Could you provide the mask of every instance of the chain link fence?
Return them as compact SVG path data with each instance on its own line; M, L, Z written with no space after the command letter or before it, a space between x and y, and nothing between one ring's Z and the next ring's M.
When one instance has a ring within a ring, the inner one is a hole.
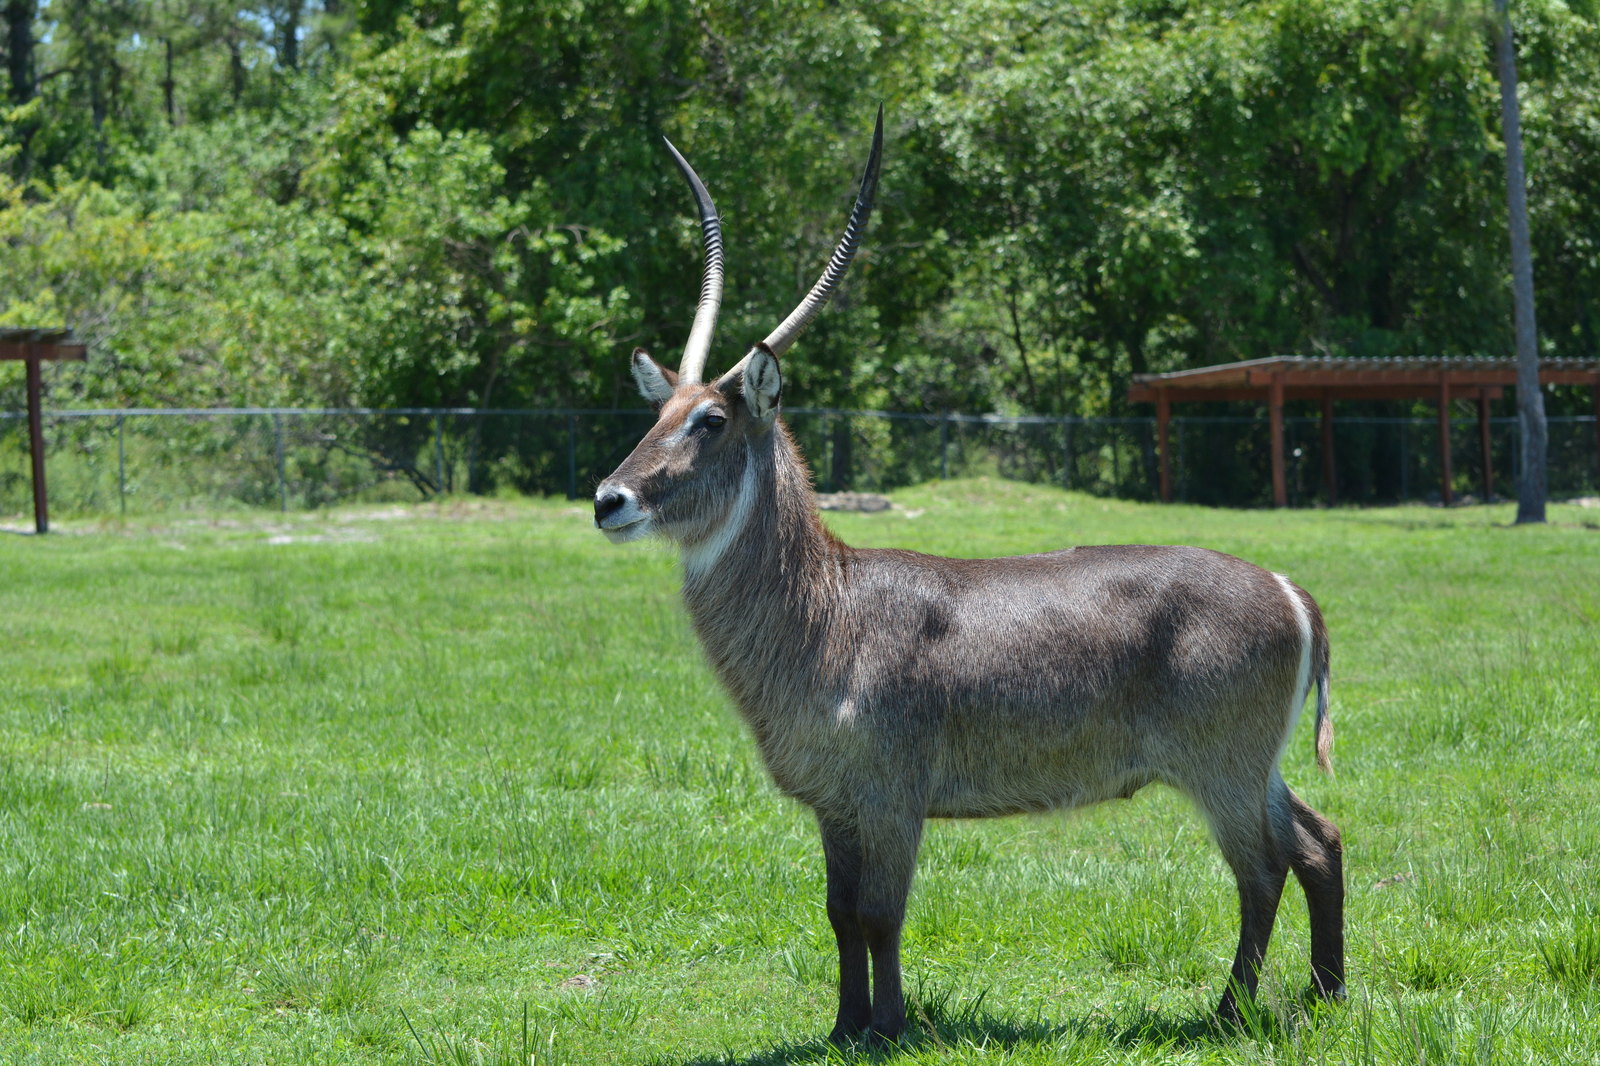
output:
M655 417L645 410L299 409L241 408L60 411L46 414L45 429L52 514L73 517L237 508L309 509L344 502L409 502L449 493L588 496L652 425ZM784 413L823 490L884 491L936 478L988 475L1132 499L1156 498L1155 419L929 415L799 408ZM1435 418L1336 418L1333 439L1340 502L1357 504L1440 499L1438 428ZM1271 502L1267 423L1264 418L1188 416L1170 420L1171 469L1174 499L1211 505L1263 506ZM1600 493L1600 456L1594 416L1550 418L1549 485L1552 499ZM20 413L0 413L0 519L13 520L32 514L26 419ZM1324 502L1321 428L1317 418L1285 418L1290 505L1307 506ZM1451 423L1453 490L1458 499L1482 497L1482 468L1477 420ZM1519 457L1516 419L1493 419L1490 428L1494 496L1513 497Z

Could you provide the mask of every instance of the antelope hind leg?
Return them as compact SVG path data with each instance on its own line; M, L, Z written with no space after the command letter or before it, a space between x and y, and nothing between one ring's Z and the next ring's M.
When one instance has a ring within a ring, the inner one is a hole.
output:
M1306 895L1308 909L1311 943L1312 993L1327 999L1342 999L1345 995L1345 969L1343 917L1344 885L1342 870L1342 846L1339 829L1285 787L1293 832L1289 845L1289 862Z

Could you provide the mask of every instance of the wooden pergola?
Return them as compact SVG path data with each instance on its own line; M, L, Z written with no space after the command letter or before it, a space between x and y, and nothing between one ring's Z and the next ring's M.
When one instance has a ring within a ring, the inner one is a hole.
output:
M1516 381L1516 360L1484 357L1372 359L1279 356L1161 374L1135 375L1128 392L1129 401L1156 405L1160 495L1163 502L1171 499L1168 434L1172 403L1225 402L1265 403L1269 409L1272 485L1274 505L1287 505L1284 446L1283 407L1286 402L1314 400L1320 404L1323 470L1329 502L1337 502L1332 429L1334 400L1402 400L1431 399L1437 403L1443 503L1452 502L1448 404L1455 399L1477 400L1485 500L1493 494L1488 405ZM1597 421L1597 449L1600 445L1600 360L1553 359L1540 361L1540 384L1588 385L1592 390Z
M42 534L48 531L48 519L41 403L42 386L40 365L42 361L75 360L80 361L86 359L86 346L64 328L41 329L0 328L0 360L23 361L26 365L26 389L36 532Z

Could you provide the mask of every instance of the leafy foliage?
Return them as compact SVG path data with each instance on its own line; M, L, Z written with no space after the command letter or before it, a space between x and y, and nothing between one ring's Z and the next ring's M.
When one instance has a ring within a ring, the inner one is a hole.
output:
M818 405L1114 414L1129 374L1293 351L1358 355L1501 354L1510 348L1501 150L1486 2L1423 0L1399 8L1350 0L1095 0L1066 9L1040 0L957 0L934 11L905 2L577 0L535 5L488 0L283 0L260 5L13 0L6 5L8 91L0 212L0 322L71 325L97 345L91 365L51 372L58 402L632 405L625 349L643 343L668 360L688 332L699 232L658 139L671 136L707 178L727 224L730 273L716 361L729 364L788 311L813 280L843 224L874 106L887 103L891 142L875 229L837 303L786 361L795 393ZM1528 0L1512 8L1520 38L1543 343L1550 356L1593 356L1600 324L1600 20L1592 6Z

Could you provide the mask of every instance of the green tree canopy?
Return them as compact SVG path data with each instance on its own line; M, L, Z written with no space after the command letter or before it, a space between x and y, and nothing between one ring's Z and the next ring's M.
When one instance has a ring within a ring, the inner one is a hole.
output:
M1041 0L956 0L952 4L574 0L538 5L482 0L283 0L240 7L211 0L7 0L4 182L0 192L0 322L70 325L96 344L90 365L52 369L57 398L99 403L633 405L625 353L637 343L674 362L692 317L700 253L690 200L659 141L670 136L706 178L725 220L730 280L712 362L728 365L788 311L815 277L843 226L877 104L888 105L889 141L880 210L845 290L785 361L796 395L815 405L1095 413L1118 409L1128 374L1280 353L1505 354L1511 342L1501 158L1487 2L1095 0L1068 8ZM1548 355L1595 356L1600 274L1600 25L1591 6L1534 0L1512 5L1519 28L1542 339Z

